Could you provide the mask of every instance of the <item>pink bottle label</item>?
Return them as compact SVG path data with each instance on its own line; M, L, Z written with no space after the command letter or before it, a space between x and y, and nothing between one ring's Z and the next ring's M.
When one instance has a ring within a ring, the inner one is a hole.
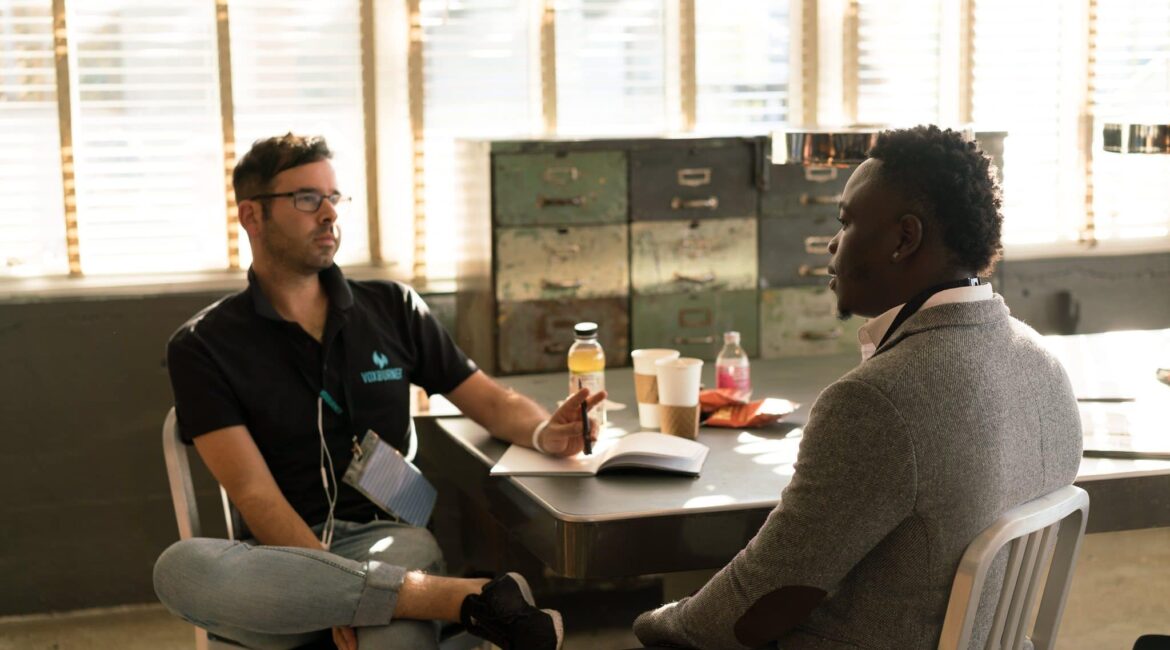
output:
M716 388L721 389L725 388L737 391L749 391L751 386L750 381L750 366L744 365L735 366L729 365L717 366Z

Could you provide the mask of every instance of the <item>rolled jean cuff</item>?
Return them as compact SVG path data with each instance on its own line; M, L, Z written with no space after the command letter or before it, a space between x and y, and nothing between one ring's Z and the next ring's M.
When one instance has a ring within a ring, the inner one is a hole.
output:
M391 621L407 569L374 560L366 562L365 582L355 610L353 622L354 627L385 625Z

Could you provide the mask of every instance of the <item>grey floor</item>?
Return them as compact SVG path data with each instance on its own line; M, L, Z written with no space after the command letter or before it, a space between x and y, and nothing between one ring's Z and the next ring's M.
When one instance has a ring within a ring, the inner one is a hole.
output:
M1170 528L1089 535L1084 542L1057 645L1061 650L1129 649L1141 633L1170 634ZM156 604L46 616L0 619L0 650L187 650L194 647L191 627L169 615ZM566 650L629 648L637 643L626 629L605 629L571 635L566 642Z

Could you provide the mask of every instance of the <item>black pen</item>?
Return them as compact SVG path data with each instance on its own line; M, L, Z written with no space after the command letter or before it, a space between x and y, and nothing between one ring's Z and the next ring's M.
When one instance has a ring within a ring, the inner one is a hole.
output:
M584 452L587 456L592 454L592 448L590 436L590 424L588 416L586 400L581 402L582 431L584 446Z

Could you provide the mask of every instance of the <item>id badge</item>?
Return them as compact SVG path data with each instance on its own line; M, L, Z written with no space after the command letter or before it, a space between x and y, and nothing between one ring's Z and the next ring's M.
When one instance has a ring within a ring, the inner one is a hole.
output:
M384 441L370 429L364 437L344 475L342 480L388 513L411 525L419 527L426 525L436 500L436 490L414 465L407 460L398 450Z

